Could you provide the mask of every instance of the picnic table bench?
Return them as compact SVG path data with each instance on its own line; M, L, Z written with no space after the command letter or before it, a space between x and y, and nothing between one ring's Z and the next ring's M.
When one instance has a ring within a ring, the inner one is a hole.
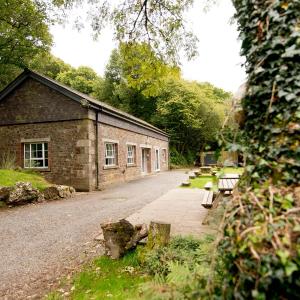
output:
M212 169L212 167L208 166L202 166L204 167L200 167L201 172L204 173L210 173Z
M227 191L232 192L233 188L234 188L238 181L238 179L236 178L220 178L218 184L218 188L220 192L225 192Z
M204 187L205 190L211 190L213 186L213 183L211 182L207 182Z
M240 177L240 175L238 174L232 173L228 173L223 175L219 178L224 179L239 179Z
M211 208L213 203L213 193L214 192L205 190L203 191L202 202L202 206L205 208Z

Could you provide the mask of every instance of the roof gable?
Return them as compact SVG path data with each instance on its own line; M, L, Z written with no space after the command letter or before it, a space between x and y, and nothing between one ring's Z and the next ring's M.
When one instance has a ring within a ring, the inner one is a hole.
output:
M119 118L146 128L162 135L168 136L165 132L146 122L129 114L124 112L109 105L103 102L98 101L87 95L71 88L52 79L31 70L26 69L13 81L5 88L0 92L0 102L5 98L26 80L26 79L31 78L41 83L71 99L78 102L78 104L85 105L93 109L101 111L113 116Z

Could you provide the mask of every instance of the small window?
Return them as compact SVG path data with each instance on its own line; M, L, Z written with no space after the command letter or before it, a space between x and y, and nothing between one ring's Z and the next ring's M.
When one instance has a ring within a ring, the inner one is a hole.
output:
M136 146L132 145L128 145L127 148L127 164L129 165L133 165L135 164L136 150Z
M158 171L160 170L160 160L159 153L159 149L155 149L155 170Z
M48 168L48 143L25 143L24 146L24 168Z
M105 166L116 166L117 164L117 144L115 143L106 143L105 146Z
M166 149L162 149L162 161L165 162L167 161L167 150Z

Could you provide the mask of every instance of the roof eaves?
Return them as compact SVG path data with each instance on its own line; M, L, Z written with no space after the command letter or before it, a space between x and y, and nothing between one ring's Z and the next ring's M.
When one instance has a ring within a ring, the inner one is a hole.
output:
M9 94L28 77L30 72L26 70L25 71L21 73L21 74L17 76L17 78L7 85L0 93L0 101L6 97Z

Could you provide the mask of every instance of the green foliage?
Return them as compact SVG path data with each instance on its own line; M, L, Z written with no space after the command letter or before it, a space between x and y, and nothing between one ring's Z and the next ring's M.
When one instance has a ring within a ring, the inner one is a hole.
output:
M299 81L300 63L300 4L299 0L287 1L264 1L233 1L237 11L236 16L239 23L240 36L242 40L242 53L247 59L248 86L245 98L241 101L246 118L242 132L244 140L243 148L247 151L247 161L246 174L240 185L240 189L229 206L223 239L220 244L220 252L224 254L223 261L225 265L224 282L217 290L222 291L221 297L227 299L300 299L300 236L299 232L300 224L299 208L300 202L299 184L300 180L300 88Z
M58 75L65 72L70 71L73 69L69 64L67 64L62 60L52 55L51 53L47 52L42 52L44 53L40 53L33 58L29 63L29 68L34 70L44 75L54 79L57 79Z
M206 236L203 240L199 240L192 237L182 237L179 236L172 238L169 245L165 247L153 250L147 251L145 254L141 249L142 264L144 268L148 273L153 275L158 274L162 276L167 276L170 272L170 263L176 263L183 264L190 269L193 269L195 264L201 263L207 259L205 255L205 247L211 244L214 239L212 236Z
M211 254L213 246L214 237L208 235L199 240L189 237L177 237L173 238L168 246L163 248L140 254L144 270L153 275L155 279L142 285L142 295L144 299L158 300L165 299L199 299L207 296L206 285L206 280L209 275L211 259Z
M184 155L179 153L176 149L175 147L171 147L170 150L170 164L172 168L172 166L177 167L179 166L182 167L188 166L192 164L192 163L193 162L189 163Z
M185 11L193 4L193 0L173 1L165 1L145 0L141 1L129 0L112 3L112 1L102 1L97 5L92 5L89 14L92 20L92 28L97 36L108 22L112 24L114 29L115 37L119 42L125 42L129 40L133 42L149 44L151 49L155 49L158 55L165 61L174 64L178 61L179 51L183 50L190 59L197 54L197 37L190 31L186 28L184 18ZM70 2L79 2L78 0L74 0Z
M44 5L38 1L26 0L9 0L11 1L0 0L0 33L0 88L4 87L7 84L20 72L20 70L28 65L29 60L39 53L48 50L52 42L52 39L48 27L49 20L46 14Z
M224 92L225 98L220 99L218 89L209 84L199 84L195 82L188 82L181 80L170 79L164 84L163 89L157 100L157 113L153 118L153 123L163 128L170 134L172 143L180 154L187 156L189 151L197 153L207 145L213 145L216 141L217 132L220 130L224 117L224 111L227 105L227 99L231 94ZM215 93L217 89L217 96Z
M75 69L67 70L67 71L59 73L56 78L59 81L83 93L87 94L91 94L95 91L95 87L100 85L102 84L102 80L93 69L92 69L88 67L82 66Z
M145 96L157 96L160 92L164 79L170 77L175 78L179 78L179 69L175 67L172 68L157 57L148 44L144 43L140 44L134 43L122 43L120 46L120 55L122 59L122 67L123 75L129 87L141 92Z

